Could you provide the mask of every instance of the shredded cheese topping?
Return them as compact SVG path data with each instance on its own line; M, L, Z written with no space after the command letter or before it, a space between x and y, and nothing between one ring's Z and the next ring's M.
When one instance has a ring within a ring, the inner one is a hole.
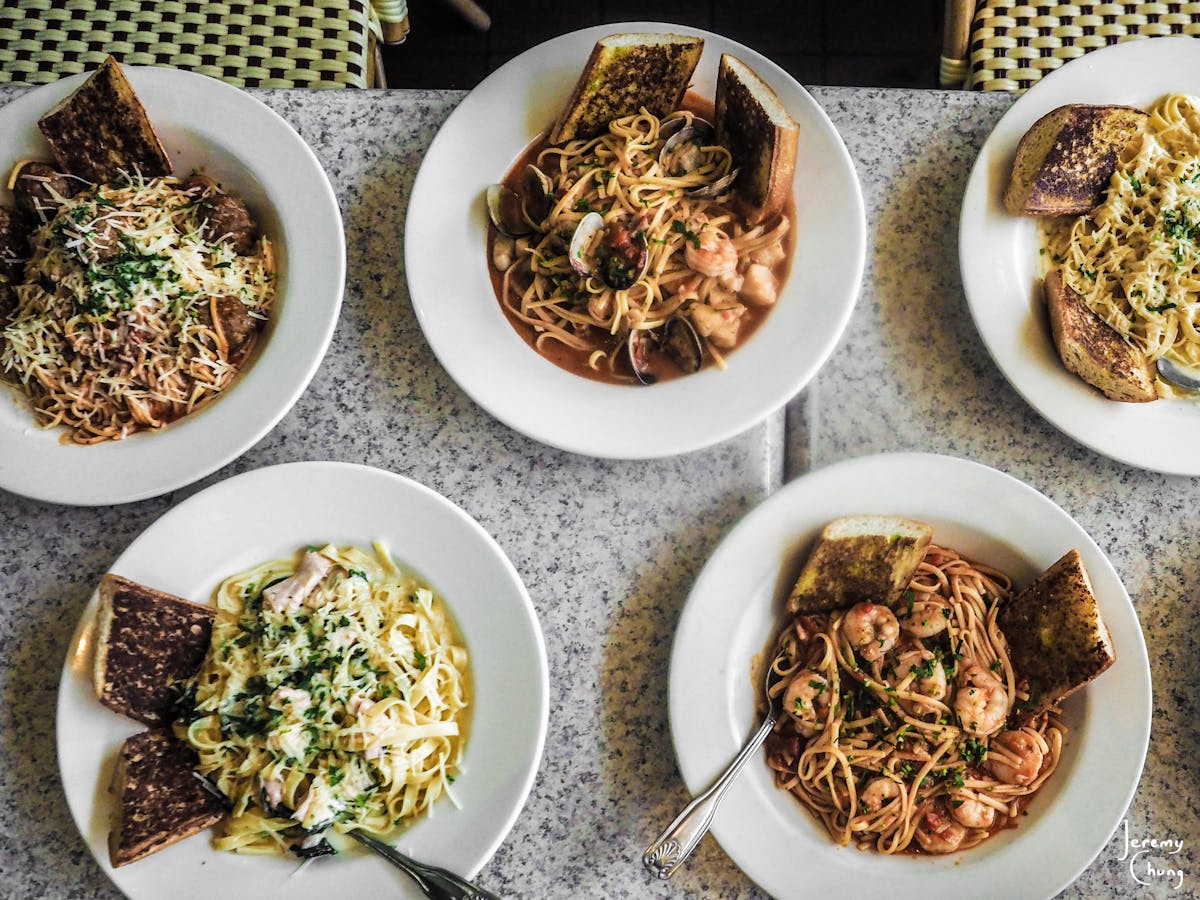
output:
M162 426L210 401L231 383L246 353L232 353L217 302L241 303L248 318L261 321L268 316L276 285L270 242L263 238L253 253L239 257L228 240L209 240L203 232L203 210L222 191L212 183L135 177L119 183L95 186L62 201L57 213L34 232L22 282L15 286L17 308L0 337L0 368L29 394L39 425L67 426L75 442L90 443L122 438L135 431Z

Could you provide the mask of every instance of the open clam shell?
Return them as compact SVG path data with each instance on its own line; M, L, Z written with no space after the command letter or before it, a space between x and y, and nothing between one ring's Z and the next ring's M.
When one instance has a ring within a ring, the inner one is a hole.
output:
M486 196L488 211L492 222L500 232L511 237L519 237L529 233L533 230L526 220L521 196L507 186L497 183L488 186Z
M735 168L721 178L708 185L689 189L685 192L690 196L701 198L718 196L729 190L741 170Z
M604 218L598 213L592 212L584 216L573 234L569 249L569 261L573 271L586 277L595 273L597 262L595 250L601 234L605 228Z
M520 186L520 191L525 214L529 220L535 223L544 223L553 207L554 197L554 188L552 180L537 166L530 164L523 170Z
M657 330L631 330L627 343L628 358L632 371L640 383L647 385L656 383L660 376L653 371L650 355L656 349L665 354L678 365L684 375L693 374L700 369L703 359L703 346L698 334L688 319L681 315L675 315Z
M703 359L703 346L700 338L689 319L676 314L663 327L662 348L676 363L685 374L692 374L700 369Z
M635 376L641 384L650 385L658 382L658 376L649 369L649 355L656 342L652 332L648 330L636 329L630 332L627 342L627 354L631 368Z

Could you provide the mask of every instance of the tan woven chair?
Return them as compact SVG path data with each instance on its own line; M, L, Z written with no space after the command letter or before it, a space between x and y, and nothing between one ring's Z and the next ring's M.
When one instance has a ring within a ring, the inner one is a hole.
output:
M42 83L95 68L110 52L130 65L159 65L188 69L241 86L278 87L368 87L382 82L374 42L380 19L367 0L101 0L4 0L0 5L0 82ZM402 0L381 0L382 18L404 14Z
M1073 3L1021 3L1014 0L947 0L940 74L941 86L979 90L1023 92L1055 68L1091 50L1125 41L1176 34L1200 36L1200 2L1115 3L1083 0Z

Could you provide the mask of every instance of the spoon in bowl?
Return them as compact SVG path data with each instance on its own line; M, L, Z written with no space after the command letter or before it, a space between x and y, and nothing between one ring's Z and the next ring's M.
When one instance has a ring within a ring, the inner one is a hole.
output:
M1156 366L1159 376L1175 387L1185 391L1200 392L1200 371L1194 368L1181 366L1164 357L1159 357L1156 362Z
M762 724L731 763L709 788L690 802L665 831L648 846L642 857L643 864L660 879L668 879L690 855L707 832L724 794L773 729L782 711L782 693L772 698L772 687L778 680L773 660L767 671L764 688L768 711Z

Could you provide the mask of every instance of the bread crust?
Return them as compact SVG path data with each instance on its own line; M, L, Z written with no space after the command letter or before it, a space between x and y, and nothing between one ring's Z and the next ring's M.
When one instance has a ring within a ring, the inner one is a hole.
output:
M663 117L678 108L702 53L704 42L702 38L675 34L630 33L606 36L595 44L568 102L560 114L551 132L550 144L559 144L576 138L589 139L604 132L613 119L637 113L643 107L655 116Z
M730 150L734 166L740 170L733 187L748 223L753 225L782 214L790 197L799 143L799 126L783 109L776 95L749 67L730 54L722 54L718 75L715 102L715 125L717 142Z
M1028 682L1029 699L1018 706L1016 713L1019 722L1024 723L1057 704L1105 671L1115 660L1115 652L1082 560L1077 550L1071 549L1022 592L1003 603L997 614L997 622L1007 641L1014 671L1019 681Z
M926 523L894 516L850 516L833 520L825 528L810 553L788 600L788 612L793 615L823 612L849 607L859 602L871 602L889 605L896 601L910 582L933 537L933 528Z
M139 99L115 59L110 55L93 74L73 93L40 118L38 123L62 171L97 184L115 180L124 172L130 174L138 173L147 178L171 175L173 166Z
M112 786L118 797L118 817L109 833L109 854L113 867L126 865L208 828L224 817L227 805L203 787L193 774L198 764L198 756L189 745L173 737L166 728L143 732L126 740L122 747Z
M117 712L150 725L164 724L171 720L181 684L198 670L208 652L215 610L151 588L110 573L101 578L93 674L94 685L100 702Z
M1018 145L1011 176L1004 195L1004 204L1011 214L1036 216L1080 214L1088 211L1099 203L1123 152L1142 135L1148 115L1135 107L1114 105L1067 104L1044 115L1023 135Z
M1044 277L1043 288L1054 343L1064 367L1111 399L1123 402L1149 402L1158 399L1154 369L1146 355L1126 342L1123 337L1090 309L1079 294L1067 284L1061 270L1054 270Z

